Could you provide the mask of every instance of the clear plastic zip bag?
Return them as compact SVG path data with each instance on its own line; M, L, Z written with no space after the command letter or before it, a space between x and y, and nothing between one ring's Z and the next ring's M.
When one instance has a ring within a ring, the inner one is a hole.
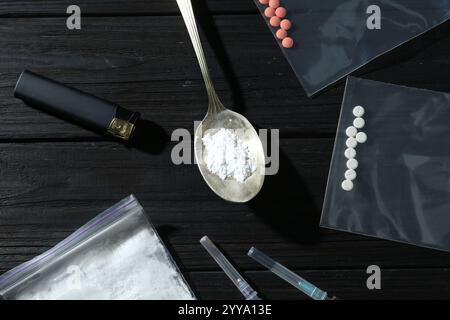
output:
M333 154L320 225L324 227L437 249L450 251L450 94L406 87L349 77L347 82ZM364 107L364 127L356 130L365 133L367 141L356 145L356 178L348 173L348 165L354 166L346 156L352 156L351 152L345 152L354 141L348 141L348 134L354 135L351 129L356 118L354 114L363 111L356 106Z
M361 0L280 0L281 6L287 9L287 18L291 21L292 27L288 31L288 36L294 40L294 46L286 50L277 39L282 50L308 95L314 94L363 66L374 59L448 20L450 16L450 0L379 0L375 1ZM261 4L259 0L254 0L275 37L278 27L272 27L269 19L264 15L268 5Z
M152 225L148 220L142 207L134 196L129 196L105 211L48 251L2 275L0 279L0 295L9 300L176 300L190 300L195 299L194 295Z

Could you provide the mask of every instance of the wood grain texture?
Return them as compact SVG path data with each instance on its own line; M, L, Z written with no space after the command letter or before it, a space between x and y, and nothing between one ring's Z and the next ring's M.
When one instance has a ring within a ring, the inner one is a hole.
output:
M1 2L0 12L0 16L7 16L11 17L18 16L61 15L65 15L68 6L74 4L78 5L82 9L82 13L88 15L161 15L178 14L179 12L175 0L111 0L107 1L101 0L83 0L79 1L63 0L46 0L42 1L22 0L5 0ZM195 0L207 6L213 13L250 12L257 12L256 8L252 0L230 0L226 1L220 0Z
M7 45L0 49L0 88L1 106L6 121L0 130L0 137L13 136L17 138L44 137L92 137L90 133L28 108L12 97L13 86L21 71L27 68L140 112L146 118L156 122L169 131L179 127L192 128L194 120L202 120L208 103L200 72L186 30L180 17L139 17L135 18L87 18L85 28L81 33L71 33L65 29L63 20L56 18L7 20L0 32L0 36ZM206 46L211 72L220 95L226 105L235 106L260 127L279 128L286 132L325 129L327 125L320 119L326 114L328 119L337 117L339 104L334 103L334 108L328 108L332 96L341 96L342 90L335 92L320 101L306 99L303 90L279 51L276 43L269 32L261 32L265 26L261 18L255 15L250 18L231 16L216 19L228 55L232 79L237 85L232 91L210 47ZM254 46L259 52L257 60L252 52L241 50L241 44L250 41L249 46ZM336 121L331 121L326 130L332 133ZM285 98L280 102L277 94L282 94ZM247 31L239 31L244 23ZM261 64L265 70L261 71ZM22 128L19 132L17 126Z
M169 134L176 128L193 129L193 121L203 118L207 102L201 77L190 41L174 1L157 0L89 0L77 1L85 14L82 31L70 32L65 27L65 9L71 2L64 0L40 1L17 0L0 2L0 184L0 274L50 248L100 212L132 192L136 195L199 297L207 299L241 299L240 295L199 244L199 239L206 234L216 242L266 299L306 299L297 290L266 271L246 256L248 249L254 245L329 292L345 299L445 298L449 296L450 254L319 228L318 224L344 87L341 82L312 99L307 97L251 0L200 0L198 10L203 10L199 23L213 79L225 104L244 114L259 128L281 129L280 173L268 178L260 195L249 204L241 205L227 203L216 197L205 185L196 167L192 165L176 166L170 162L171 142L159 153L127 148L28 107L12 97L15 82L22 69L30 69L142 113L143 117L154 122ZM449 69L450 33L448 25L379 59L358 73L366 78L441 91L450 91L450 81L445 70ZM373 263L382 266L382 291L368 291L365 285L365 268ZM150 133L145 146L152 146L159 138Z
M366 286L367 276L364 269L356 270L314 270L310 271L300 270L293 270L301 275L326 291L332 296L334 295L344 300L358 300L369 299L373 300L388 299L400 300L407 299L444 300L450 293L448 286L442 286L442 277L446 278L449 271L448 269L433 269L429 270L407 269L385 270L383 274L382 290L368 290ZM242 297L222 272L195 272L187 274L189 278L200 298L211 299L242 299ZM244 274L265 299L287 299L308 300L309 298L296 289L274 275L267 272L248 272Z
M31 109L12 97L13 87L21 70L30 69L142 113L144 117L156 122L169 132L176 128L192 128L194 120L202 120L207 104L206 95L192 47L180 17L163 17L107 18L87 18L82 32L71 32L66 29L62 18L46 18L6 19L0 20L0 36L3 44L0 48L0 106L3 122L0 128L0 138L7 139L60 137L64 138L95 137L92 133ZM283 135L323 135L334 136L344 87L342 83L312 99L307 97L263 21L258 15L244 16L216 16L215 21L220 38L219 45L213 43L213 47L223 46L227 57L218 59L211 46L206 46L206 52L214 82L224 103L245 114L253 123L262 128L279 128ZM449 41L443 39L423 48L411 56L403 54L394 56L380 67L369 71L364 76L377 80L444 91L450 90L449 79L440 71L450 66L446 54L450 49ZM244 42L251 50L241 50Z
M271 182L269 177L265 188L280 190L264 201L264 206L277 199L288 201L288 204L275 203L268 208L268 212L254 211L252 205L239 205L226 203L219 199L202 183L200 175L194 166L168 166L170 146L158 157L107 142L6 144L1 146L0 251L0 272L5 271L47 250L118 199L132 192L139 198L181 268L188 276L203 298L240 298L213 261L197 242L207 233L242 271L248 271L249 277L268 298L303 298L296 291L269 273L263 273L261 267L245 255L253 244L282 263L344 298L394 298L406 280L414 278L414 287L409 297L422 297L420 289L428 283L434 284L427 293L438 298L442 290L447 290L446 280L450 280L450 273L446 272L450 265L450 256L445 253L323 229L319 230L313 219L304 218L307 214L317 217L324 189L332 139L283 139L281 146L285 161L289 159L290 163L282 162L281 179ZM370 292L364 288L366 273L362 266L378 264L383 267L383 294ZM301 184L308 185L309 201L316 199L313 204L295 205L293 199L303 199ZM278 187L277 182L288 183L287 175L299 189L288 190ZM287 228L288 224L294 224L295 235ZM278 224L271 223L274 216L282 223ZM309 232L307 239L303 238L302 232ZM434 270L428 278L425 270ZM305 210L314 206L318 209L313 211ZM437 282L436 267L441 281ZM289 211L293 213L283 218ZM291 167L294 171L285 171Z

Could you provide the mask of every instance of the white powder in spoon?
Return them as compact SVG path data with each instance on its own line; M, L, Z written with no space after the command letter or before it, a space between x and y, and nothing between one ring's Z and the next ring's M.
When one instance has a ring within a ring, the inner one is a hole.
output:
M232 178L241 183L242 183L256 171L256 160L250 153L248 146L236 135L234 130L221 128L213 134L207 133L202 139L204 150L203 158L209 171L224 180L228 178Z

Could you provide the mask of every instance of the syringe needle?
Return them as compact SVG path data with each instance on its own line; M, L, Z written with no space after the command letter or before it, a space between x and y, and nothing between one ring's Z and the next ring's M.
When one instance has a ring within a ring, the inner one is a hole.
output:
M269 257L257 249L253 247L248 251L248 256L249 256L286 281L307 295L311 298L315 300L323 300L327 299L327 293L318 288L304 279Z
M203 246L232 281L239 290L244 296L246 300L261 300L253 289L243 278L228 260L218 249L210 239L206 235L199 241Z

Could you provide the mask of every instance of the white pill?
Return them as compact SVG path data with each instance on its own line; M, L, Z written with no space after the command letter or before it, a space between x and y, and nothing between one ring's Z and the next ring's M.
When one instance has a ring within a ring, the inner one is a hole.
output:
M349 137L346 141L346 146L349 148L355 148L357 146L357 142L355 138L351 137Z
M365 120L363 118L359 117L357 118L355 118L353 122L354 128L355 126L358 130L359 129L363 128L365 124Z
M357 142L360 143L365 143L367 141L367 137L366 133L362 132L358 132L360 133L357 133L356 138Z
M350 159L355 158L356 154L356 150L353 148L347 148L344 153L344 154L347 159Z
M353 115L356 117L362 117L365 113L365 109L361 106L357 106L355 107L354 107L353 111Z
M353 126L351 126L346 129L346 135L349 137L355 137L357 133L357 129Z
M350 169L354 170L358 168L358 161L355 159L349 159L346 164L348 169Z
M345 178L348 180L352 180L356 179L357 174L355 170L351 169L348 169L345 173Z
M344 180L341 185L342 189L346 191L350 191L352 190L354 186L352 181L350 180Z

